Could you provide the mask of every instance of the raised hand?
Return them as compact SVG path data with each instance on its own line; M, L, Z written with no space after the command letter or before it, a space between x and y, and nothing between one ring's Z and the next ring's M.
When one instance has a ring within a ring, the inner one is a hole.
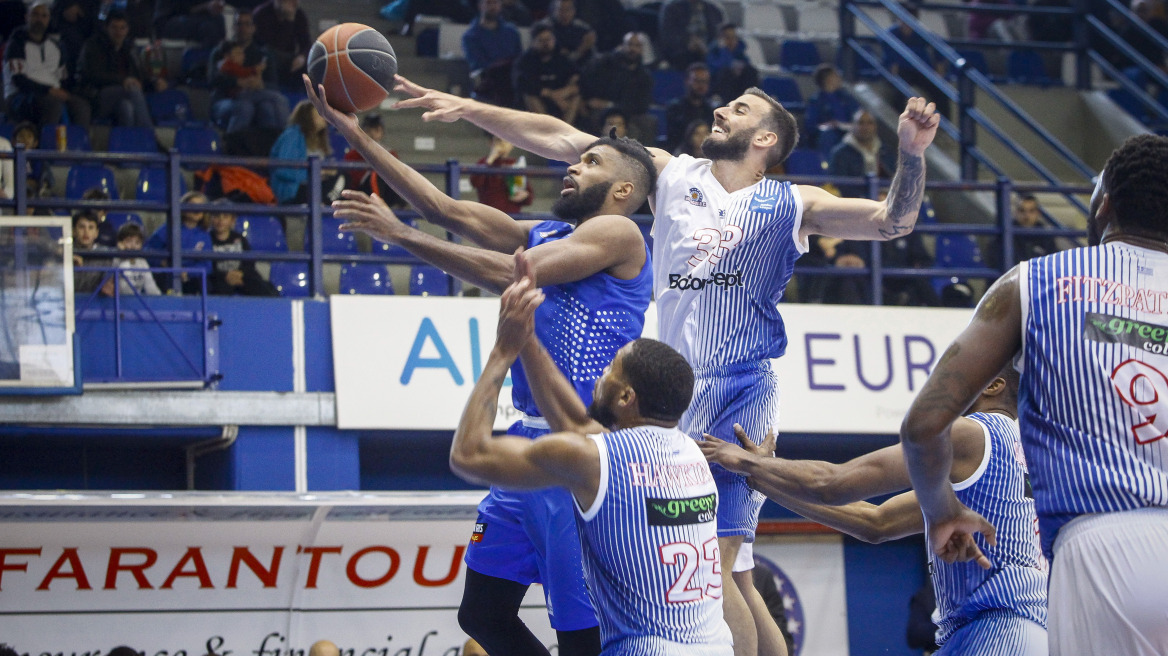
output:
M936 555L947 563L974 561L984 569L991 569L992 563L976 544L973 533L982 533L989 545L996 545L995 528L979 514L958 503L958 508L947 518L936 521L928 520L928 535L930 546Z
M422 114L423 121L455 122L461 118L468 100L454 95L426 88L416 84L397 74L394 90L405 93L412 97L394 103L393 109L402 109L419 107L428 110Z
M313 104L317 112L330 124L343 134L348 130L360 130L358 120L355 114L341 112L328 104L325 90L322 84L314 86L307 74L302 76L308 98Z
M900 149L915 155L921 155L935 138L940 121L940 116L936 111L935 103L927 102L924 98L914 97L908 100L904 112L900 115L897 131Z
M395 244L410 228L404 224L377 194L371 196L357 190L343 190L341 200L333 201L334 216L345 221L340 227L341 231L361 232L375 239Z
M540 289L534 286L529 278L524 277L508 286L501 297L499 321L494 349L509 358L517 358L520 352L534 334L534 313L544 299L544 295Z

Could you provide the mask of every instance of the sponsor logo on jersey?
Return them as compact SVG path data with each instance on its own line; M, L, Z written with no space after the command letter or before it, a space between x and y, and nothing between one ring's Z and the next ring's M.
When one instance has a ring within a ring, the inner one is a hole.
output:
M692 275L669 274L669 289L701 290L708 286L717 287L723 289L727 289L744 286L742 271L729 273L718 272L706 277L696 277Z
M779 190L776 189L765 195L761 186L753 195L748 210L750 212L770 212L776 209L779 194Z
M1168 327L1104 314L1087 312L1084 327L1084 337L1093 341L1107 343L1120 343L1160 355L1168 354Z
M475 523L470 540L473 543L478 543L482 541L487 525L486 523Z
M717 505L717 496L715 492L707 495L689 498L673 499L646 498L646 507L649 526L675 526L713 522L715 518Z
M688 193L686 196L686 201L693 205L700 207L706 207L707 203L704 198L704 196L700 189L694 187L689 189Z

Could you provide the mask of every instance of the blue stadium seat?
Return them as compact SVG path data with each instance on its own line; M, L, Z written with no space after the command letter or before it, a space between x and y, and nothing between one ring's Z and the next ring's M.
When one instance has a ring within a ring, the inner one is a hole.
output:
M136 200L160 202L168 200L167 195L168 173L167 169L159 167L145 167L140 170L135 187L135 196ZM179 194L185 194L187 190L184 177L179 177L180 185Z
M374 254L405 257L411 255L408 251L400 246L375 240L373 240L372 250ZM417 223L416 219L410 218L399 218L400 221L407 226L413 228L417 228Z
M1147 123L1149 118L1149 112L1147 108L1136 96L1126 89L1122 88L1117 88L1108 91L1107 95L1115 104L1141 122Z
M153 130L148 128L114 126L110 129L108 151L115 153L157 153L159 149L157 140Z
M336 131L329 129L328 133L329 137L330 148L332 152L331 157L338 160L343 159L345 155L351 148L347 140Z
M211 48L191 47L183 51L181 61L181 79L189 86L203 88L209 86L208 67ZM201 76L199 73L201 68Z
M819 151L812 149L794 149L784 164L787 175L822 175L827 173L827 163Z
M203 127L182 127L177 130L175 134L174 148L184 155L218 155L222 153L222 148L217 131L211 128ZM205 168L208 164L184 164L184 168L197 169Z
M649 114L653 115L656 120L657 130L655 138L656 140L656 145L661 146L666 145L667 135L667 122L664 108L660 107L650 107Z
M685 92L684 76L682 72L670 69L652 70L653 84L652 98L654 104L665 105L674 99L683 96Z
M301 262L275 262L271 264L270 275L270 281L284 297L299 298L305 298L309 296L308 289L308 264Z
M0 122L0 136L11 141L14 133L15 125L11 123L5 122Z
M322 217L322 253L358 253L358 247L354 233L341 231L340 226L345 221L329 217ZM311 235L306 231L305 236L305 249L308 250L311 246Z
M976 238L970 235L943 234L936 237L936 262L939 267L948 268L979 267L983 265L983 258Z
M927 224L936 224L937 222L936 213L934 207L929 199L925 198L922 202L918 215L918 223Z
M276 217L268 215L243 215L240 224L240 229L243 236L247 239L252 250L257 251L266 251L287 252L288 248L284 228Z
M182 89L170 88L161 92L148 93L146 97L151 117L156 126L180 127L190 116L190 103L188 95Z
M765 77L759 85L762 90L780 103L790 112L797 113L805 108L804 98L795 79L787 77Z
M417 296L450 296L451 280L450 276L436 267L428 265L416 265L410 268L410 295Z
M115 232L127 223L134 223L142 227L145 225L139 215L135 213L107 213L105 219L111 226Z
M1032 50L1016 49L1009 54L1007 61L1007 80L1012 83L1019 84L1037 85L1048 86L1059 82L1047 74L1043 60L1040 54Z
M341 294L391 295L395 294L392 282L385 266L380 264L359 264L346 264L341 267L339 288Z
M794 73L807 74L814 72L815 68L822 63L817 46L813 41L790 40L782 43L780 50L780 63L783 69Z
M79 125L71 124L65 126L66 132L67 150L74 151L91 151L88 129ZM40 139L38 149L43 150L57 150L56 132L59 126L54 124L45 124L41 130Z
M69 168L66 181L65 198L70 199L80 199L87 190L94 187L99 187L108 193L112 200L118 200L119 196L113 171L103 166L97 165L75 165Z

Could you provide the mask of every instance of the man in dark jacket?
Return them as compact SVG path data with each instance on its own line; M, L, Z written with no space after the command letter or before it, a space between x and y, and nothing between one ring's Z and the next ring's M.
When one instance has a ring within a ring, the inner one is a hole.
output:
M50 0L34 0L26 13L27 24L13 31L4 52L4 94L8 104L8 120L13 121L29 120L40 126L60 123L64 111L67 106L72 123L88 128L91 117L90 105L85 99L66 90L62 84L67 78L67 72L57 38L48 34L50 19Z
M642 60L645 36L634 32L629 32L625 36L621 46L613 52L595 58L582 75L581 90L594 125L599 124L602 116L614 109L623 113L628 119L633 137L644 143L654 144L656 137L656 121L648 112L652 99L653 78Z
M270 0L256 8L253 14L255 26L255 40L268 49L275 59L268 64L276 69L277 81L281 87L298 88L303 86L301 76L305 71L306 58L313 41L310 34L307 15L299 6L299 0Z
M722 11L706 0L667 0L660 9L657 36L662 56L676 70L684 70L690 63L706 61L708 44L714 41L723 22Z
M202 47L210 48L223 39L226 33L223 17L224 0L156 0L154 15L155 34L161 38L190 40L199 42Z
M279 132L285 127L289 114L289 103L286 96L273 88L276 84L275 67L267 49L255 41L256 26L252 14L242 12L237 15L235 26L235 41L223 41L212 51L209 60L209 78L212 89L212 101L211 114L216 123L229 135L239 134L251 128L260 128ZM244 53L244 67L256 67L266 60L270 63L261 74L248 78L240 78L221 71L219 65L231 46L240 46Z
M79 93L89 99L96 109L96 117L100 119L112 118L117 126L154 128L143 93L146 81L134 56L128 36L129 24L124 14L115 10L108 14L104 27L87 40L81 51L78 61L78 75ZM153 84L157 90L165 89L165 81L160 79Z

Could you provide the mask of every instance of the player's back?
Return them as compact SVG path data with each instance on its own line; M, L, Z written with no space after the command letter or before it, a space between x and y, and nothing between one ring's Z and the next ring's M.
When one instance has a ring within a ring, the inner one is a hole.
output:
M599 619L605 654L673 656L727 656L732 653L731 636L722 616L721 585L715 518L718 495L707 464L695 442L676 428L645 426L592 436L600 449L601 479L597 497L590 508L577 510L586 579Z
M1059 529L1075 517L1090 513L1118 512L1153 506L1168 506L1168 354L1168 255L1117 241L1094 247L1073 249L1019 264L1023 333L1023 347L1019 359L1022 376L1019 397L1020 425L1034 489L1044 551L1049 559Z
M768 179L729 194L712 174L710 161L684 155L673 158L661 173L651 201L654 209L654 278L661 340L678 350L698 370L760 361L780 357L786 348L786 330L777 307L793 271L795 261L808 247L798 239L803 203L794 184Z
M954 491L961 502L987 519L996 528L996 546L989 546L979 533L974 538L993 565L990 570L983 569L975 562L945 563L930 553L930 567L937 603L934 620L938 627L938 642L943 643L953 632L983 613L1005 611L1033 621L1045 627L1047 614L1047 578L1045 562L1040 553L1036 534L1034 501L1031 495L1017 421L998 413L974 413L967 417L980 425L985 436L985 450L977 471L967 480L954 485Z

